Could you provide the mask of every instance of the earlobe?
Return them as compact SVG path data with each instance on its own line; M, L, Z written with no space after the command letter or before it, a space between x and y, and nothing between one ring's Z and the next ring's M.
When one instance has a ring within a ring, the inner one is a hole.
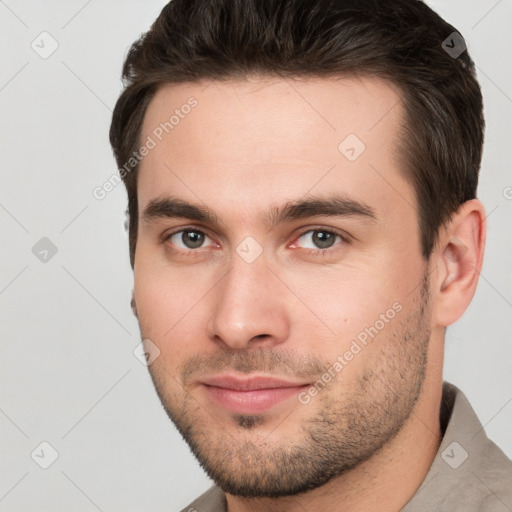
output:
M438 287L437 292L436 323L441 326L446 327L460 318L469 305L475 292L482 265L485 240L485 211L482 204L479 200L473 199L463 204L453 216L448 225L441 231L438 248Z
M131 305L132 311L135 317L138 318L136 304L133 292L132 294Z

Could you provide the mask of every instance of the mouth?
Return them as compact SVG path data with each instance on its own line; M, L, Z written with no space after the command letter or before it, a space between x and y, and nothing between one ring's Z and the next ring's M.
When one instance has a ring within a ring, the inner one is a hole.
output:
M201 384L209 399L220 407L239 414L253 414L262 413L295 396L310 385L310 383L298 382L267 376L256 376L240 378L233 375L219 375L203 380Z

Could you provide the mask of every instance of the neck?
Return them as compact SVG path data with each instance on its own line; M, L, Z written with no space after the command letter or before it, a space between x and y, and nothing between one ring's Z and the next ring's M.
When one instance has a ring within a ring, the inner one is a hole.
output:
M246 499L227 494L227 512L291 512L309 510L321 510L325 512L336 512L347 510L354 512L367 512L377 510L381 512L390 512L402 509L420 487L437 453L442 437L439 418L442 394L442 364L437 371L428 373L424 382L423 391L410 416L403 427L391 441L369 459L350 471L332 480L323 486L304 494L283 498L266 498Z

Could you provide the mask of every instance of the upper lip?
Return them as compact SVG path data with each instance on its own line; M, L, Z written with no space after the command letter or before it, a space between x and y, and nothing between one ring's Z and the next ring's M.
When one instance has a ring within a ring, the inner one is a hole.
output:
M278 388L296 387L308 385L304 382L295 382L271 376L262 376L240 377L232 375L218 375L202 380L201 383L206 385L219 387L229 389L247 391L254 390Z

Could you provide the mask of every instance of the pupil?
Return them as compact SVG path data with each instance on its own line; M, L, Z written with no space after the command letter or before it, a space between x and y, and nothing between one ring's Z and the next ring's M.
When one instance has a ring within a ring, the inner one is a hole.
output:
M326 248L331 247L334 241L334 236L332 233L320 231L316 231L313 235L314 243L320 248Z
M192 248L196 248L201 246L204 241L204 234L198 232L190 231L185 231L182 235L182 240L185 246Z

